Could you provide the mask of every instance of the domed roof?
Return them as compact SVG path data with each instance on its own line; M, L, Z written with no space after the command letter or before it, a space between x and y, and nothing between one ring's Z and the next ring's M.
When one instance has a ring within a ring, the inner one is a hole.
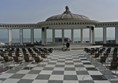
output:
M68 6L66 6L65 9L64 13L57 15L49 17L46 21L50 21L61 20L91 20L89 18L83 15L75 14L71 13L71 10L70 12Z

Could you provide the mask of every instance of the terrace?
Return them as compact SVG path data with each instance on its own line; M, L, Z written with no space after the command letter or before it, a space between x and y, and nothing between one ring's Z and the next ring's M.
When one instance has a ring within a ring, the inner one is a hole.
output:
M101 54L99 54L99 57L105 56L107 55L104 55L106 52L110 52L108 56L110 57L112 53L116 52L115 48L111 48L111 50L108 49L110 48L103 48L100 46L79 46L79 48L72 46L70 51L62 51L60 47L59 46L55 46L56 47L55 49L54 46L47 46L48 47L18 47L8 48L6 47L4 51L2 51L0 52L4 54L2 55L1 56L1 61L0 65L1 69L0 80L2 83L73 83L71 82L76 83L117 83L118 81L117 72L117 68L110 70L106 67L106 63L101 62L102 59L97 57L98 58L95 58L96 54L95 55L96 51L92 49L97 49L97 51L100 51L99 53L101 53L101 51L102 50L103 55ZM2 57L5 56L10 57L6 60L4 59L6 58ZM87 47L86 49L86 53L84 50L85 47ZM54 49L54 51L52 51L52 49L53 47ZM17 58L17 59L14 58L18 57Z

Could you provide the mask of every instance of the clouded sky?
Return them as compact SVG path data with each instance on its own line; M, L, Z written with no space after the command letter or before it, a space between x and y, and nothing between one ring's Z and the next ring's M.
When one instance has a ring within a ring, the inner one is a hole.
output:
M43 21L47 18L53 15L57 14L61 14L66 9L64 8L66 5L69 6L71 12L74 13L81 14L86 16L94 20L101 21L118 21L118 0L0 0L0 23L36 23L42 21Z

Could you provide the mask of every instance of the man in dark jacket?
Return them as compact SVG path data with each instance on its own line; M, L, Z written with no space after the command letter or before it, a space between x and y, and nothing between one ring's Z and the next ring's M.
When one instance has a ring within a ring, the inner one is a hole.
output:
M67 50L70 46L70 43L68 41L66 44Z

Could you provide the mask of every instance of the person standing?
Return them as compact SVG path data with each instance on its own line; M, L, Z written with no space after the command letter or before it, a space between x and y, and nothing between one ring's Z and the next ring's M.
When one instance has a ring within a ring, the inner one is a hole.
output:
M70 43L68 42L67 41L66 45L67 51L70 47Z

